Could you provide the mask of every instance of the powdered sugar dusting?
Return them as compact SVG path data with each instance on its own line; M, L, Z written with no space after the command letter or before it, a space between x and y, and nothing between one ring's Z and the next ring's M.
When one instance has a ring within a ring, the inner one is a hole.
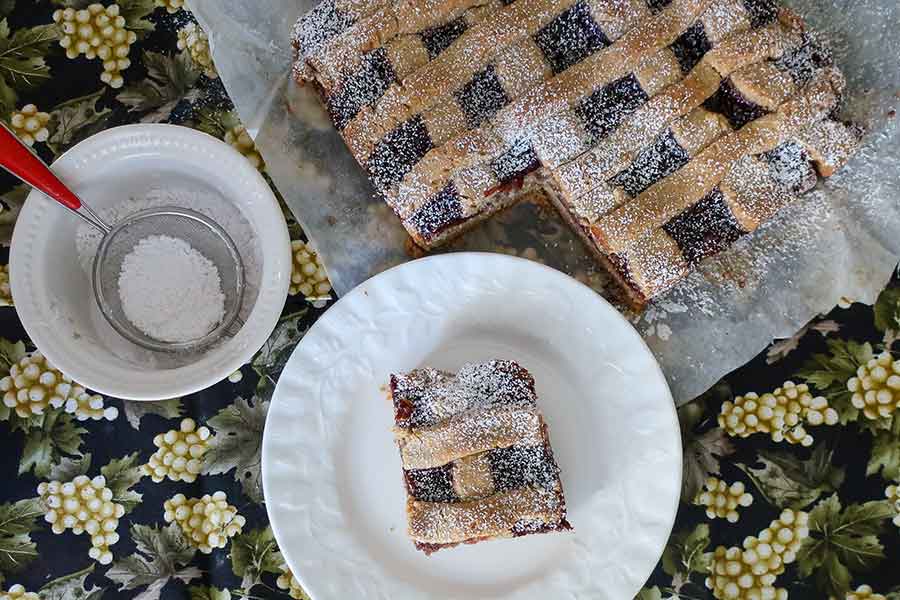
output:
M419 369L393 377L393 394L395 405L402 401L411 403L411 414L397 421L398 427L417 427L434 424L467 411L486 408L500 404L520 404L533 407L536 402L534 383L529 374L514 362L496 360L483 363L465 364L456 375L430 368Z
M222 291L219 272L215 264L183 240L162 235L154 235L139 241L133 250L124 258L118 280L118 287L125 316L141 331L158 341L180 343L201 339L221 323L225 313L225 297Z
M666 372L676 400L682 402L697 396L731 368L747 361L774 337L788 337L818 312L827 311L841 295L871 302L893 269L899 252L900 211L895 200L900 196L900 131L891 111L899 109L900 73L895 59L900 53L900 5L882 0L785 0L832 49L836 62L848 77L844 117L863 124L868 133L865 142L850 164L773 221L720 255L704 262L700 268L644 312L670 327L673 335L664 343L642 318L637 322ZM323 253L338 292L342 294L383 268L409 259L400 240L405 232L396 220L382 219L373 227L371 213L360 207L360 198L372 194L360 181L355 163L335 161L339 138L334 132L323 132L318 122L305 123L303 114L285 113L281 103L272 103L271 82L283 81L283 65L227 81L245 121L263 114L272 124L258 141L265 153L283 157L270 174ZM533 258L570 273L612 297L606 278L555 215L526 202L496 216L452 245L453 250L501 251ZM256 29L236 21L223 4L210 3L196 7L221 43L213 44L216 63L240 71L248 56L269 52L270 40L283 36L281 21L265 21ZM328 174L332 186L312 189L297 172L297 164ZM251 15L259 12L260 0L235 0ZM325 216L341 215L337 229ZM252 41L243 33L253 28ZM714 2L708 10L726 3Z

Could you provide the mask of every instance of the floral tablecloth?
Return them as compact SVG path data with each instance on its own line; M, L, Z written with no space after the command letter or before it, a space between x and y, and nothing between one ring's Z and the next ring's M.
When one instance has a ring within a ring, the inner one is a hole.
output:
M111 598L184 598L201 599L306 597L282 560L267 519L260 479L260 444L269 397L291 350L330 302L330 288L298 225L287 215L295 247L294 283L278 328L250 364L215 386L190 397L155 403L129 403L96 395L67 380L36 352L17 318L5 264L0 271L0 432L0 457L0 598L84 599ZM809 324L793 338L776 341L753 361L723 379L714 389L680 409L684 446L684 487L674 534L639 599L900 598L900 360L900 281L896 277L873 307L848 303ZM206 38L180 0L122 0L93 5L83 0L0 0L0 117L48 162L95 131L130 122L168 122L201 129L234 145L264 173L266 166L234 113L210 59ZM7 244L26 190L4 174L0 179L0 241Z

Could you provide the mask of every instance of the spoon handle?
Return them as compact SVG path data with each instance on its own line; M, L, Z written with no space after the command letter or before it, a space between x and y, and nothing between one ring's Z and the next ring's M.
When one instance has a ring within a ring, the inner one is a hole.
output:
M81 208L82 204L79 198L52 173L45 163L11 132L4 124L0 123L0 166L17 178L70 209L76 211Z

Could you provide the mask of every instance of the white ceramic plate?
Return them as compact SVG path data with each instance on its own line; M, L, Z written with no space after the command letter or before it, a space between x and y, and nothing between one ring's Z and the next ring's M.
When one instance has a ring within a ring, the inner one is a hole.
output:
M290 283L291 261L289 237L283 214L268 184L242 154L214 137L182 126L138 124L108 129L79 143L54 162L53 171L96 210L117 206L130 197L140 198L149 193L177 193L178 198L196 195L221 200L221 209L237 215L244 237L254 236L257 241L257 297L251 308L245 304L244 325L236 336L196 357L174 359L141 350L116 334L100 314L93 296L89 274L79 260L75 241L82 222L63 207L35 191L30 194L18 218L14 232L10 256L11 284L18 314L32 341L51 363L79 383L101 394L133 400L155 400L187 395L216 383L247 362L266 340L279 319ZM228 231L237 240L236 231Z
M276 538L292 570L315 600L438 598L581 598L623 600L632 598L656 565L674 522L681 481L681 445L676 413L666 382L654 358L631 326L600 296L568 276L537 263L497 254L463 253L431 257L399 266L360 285L323 315L301 341L282 374L270 406L263 439L262 470L267 507ZM530 536L444 550L429 557L415 550L405 533L405 499L400 460L391 435L392 411L382 389L392 373L426 365L455 371L464 363L494 358L513 359L532 371L562 477L573 533Z

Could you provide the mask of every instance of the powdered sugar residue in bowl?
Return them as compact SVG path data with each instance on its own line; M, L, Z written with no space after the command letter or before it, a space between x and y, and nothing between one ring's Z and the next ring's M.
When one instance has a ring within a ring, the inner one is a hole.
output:
M238 316L243 320L247 318L255 303L259 291L262 263L259 246L253 228L235 205L212 191L167 186L150 188L146 192L135 194L115 205L97 208L97 212L112 227L134 213L144 210L167 206L190 209L205 215L221 226L229 235L235 244L244 264L245 276L245 285L241 311ZM91 226L83 225L77 229L76 244L79 261L86 274L90 275L94 259L103 235Z
M118 281L119 292L126 317L140 330L156 340L175 343L188 342L202 338L220 324L225 315L225 297L222 291L219 272L215 264L184 240L162 235L154 235L141 240L124 259Z

